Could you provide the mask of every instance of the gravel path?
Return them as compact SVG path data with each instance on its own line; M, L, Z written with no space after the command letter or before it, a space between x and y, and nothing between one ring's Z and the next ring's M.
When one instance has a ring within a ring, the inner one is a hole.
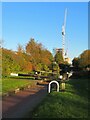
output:
M37 87L33 88L27 89L23 91L18 92L16 95L12 96L5 97L2 101L2 118L23 118L25 114L29 111L32 111L44 98L47 94L47 84L43 84L45 85L37 85Z

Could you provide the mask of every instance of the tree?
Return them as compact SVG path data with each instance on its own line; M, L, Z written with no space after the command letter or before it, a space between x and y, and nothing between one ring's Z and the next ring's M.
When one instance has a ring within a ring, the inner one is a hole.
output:
M85 67L90 65L90 50L86 50L82 53L81 53L79 57L80 67Z
M29 58L30 58L30 56L26 54L19 51L20 52L11 51L13 50L8 50L3 48L2 51L2 75L5 76L10 75L11 72L17 72L15 73L22 72L28 72L32 71L32 65Z
M18 72L20 70L20 66L19 65L15 60L16 59L14 59L16 54L14 54L16 53L10 50L4 49L2 49L2 75L5 76L9 75L11 72Z
M40 55L42 47L42 45L37 43L36 41L35 43L35 41L32 37L28 43L27 42L26 48L26 52L29 56L30 54L31 60L31 62L34 64L40 63Z
M26 48L26 54L28 54L29 55L31 59L31 63L33 64L33 70L37 70L37 69L41 70L45 70L47 67L47 70L52 61L53 57L51 53L49 52L51 51L49 51L43 47L44 46L40 43L35 42L35 40L31 38L29 42L27 43Z
M50 65L50 70L51 68L52 72L54 72L58 73L60 70L59 66L56 62L52 62Z
M19 43L18 46L17 51L8 50L3 48L1 48L2 50L2 67L3 67L2 71L3 75L8 75L12 72L29 72L33 70L43 70L48 71L49 69L49 67L53 59L53 58L52 54L48 50L44 48L42 44L40 43L35 42L35 41L36 40L32 39L27 43L26 47L25 52L23 48Z
M54 58L58 65L59 64L64 62L64 61L63 57L61 53L62 52L57 52L55 56L54 57Z
M72 65L76 68L78 68L80 63L79 62L79 58L77 58L75 57L72 61Z
M18 44L17 51L18 49L18 53L23 53L24 52L23 47L22 45Z
M86 50L82 52L79 56L79 57L73 59L72 63L75 68L83 69L84 68L90 68L90 50Z
M53 57L51 53L49 53L51 52L45 49L42 49L41 54L41 62L44 64L48 66L49 65L50 65L53 60Z

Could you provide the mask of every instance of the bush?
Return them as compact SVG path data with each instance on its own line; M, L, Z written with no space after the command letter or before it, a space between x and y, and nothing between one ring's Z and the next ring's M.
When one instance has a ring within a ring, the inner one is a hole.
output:
M79 72L74 72L71 78L90 78L90 71L77 71Z

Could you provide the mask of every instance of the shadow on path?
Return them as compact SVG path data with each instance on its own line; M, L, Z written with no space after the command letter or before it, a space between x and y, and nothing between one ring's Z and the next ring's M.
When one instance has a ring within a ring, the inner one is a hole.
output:
M37 85L37 87L24 90L25 91L20 91L20 92L13 96L9 96L4 98L2 102L2 118L23 118L24 115L28 112L32 111L44 98L47 94L47 84L43 85Z

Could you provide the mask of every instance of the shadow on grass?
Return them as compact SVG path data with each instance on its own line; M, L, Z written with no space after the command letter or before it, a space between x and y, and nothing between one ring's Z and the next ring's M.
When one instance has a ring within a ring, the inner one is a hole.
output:
M63 92L65 93L64 95L60 93L61 94L55 93L57 92L52 92L52 93L48 95L44 101L34 110L31 116L33 117L31 118L87 118L88 116L88 111L87 107L89 107L85 104L88 104L82 101L81 103L81 99L79 102L79 98L75 98L77 99L73 98L73 96L72 95L68 95L68 93Z
M72 86L69 86L69 89L66 89L73 93L75 93L79 95L79 96L86 97L88 98L88 94L90 90L89 87L90 82L89 79L83 79L79 78L81 79L71 79L70 82L69 80L67 84ZM71 88L70 89L70 87L71 87Z
M17 79L24 79L31 80L35 80L35 78L31 77L27 77L23 76L25 77L17 76L18 77L14 76L16 77L12 76L14 77L10 77L8 78Z
M89 118L89 114L88 101L88 79L72 79L66 83L66 88L65 92L52 92L49 94L47 96L44 100L32 113L32 117L35 118L61 118L59 119L65 118L69 118L82 119L84 120Z

